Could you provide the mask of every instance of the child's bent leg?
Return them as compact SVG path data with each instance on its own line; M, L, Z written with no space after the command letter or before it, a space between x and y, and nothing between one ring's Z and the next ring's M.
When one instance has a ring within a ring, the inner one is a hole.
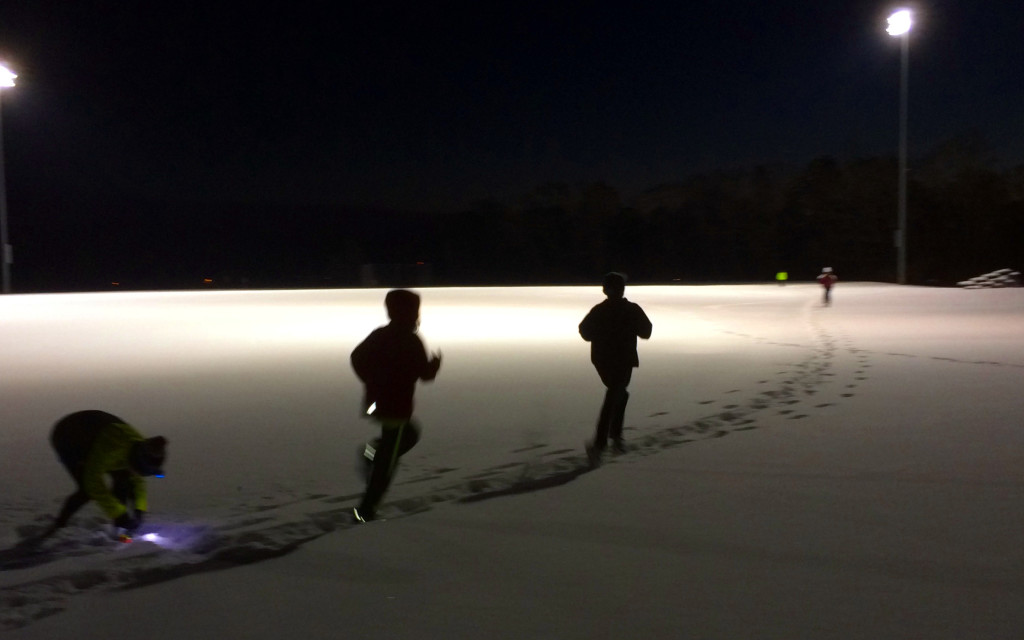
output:
M408 424L402 423L398 425L383 423L380 443L375 452L369 482L358 510L365 518L373 519L378 505L390 484L397 464L404 431Z
M52 528L56 529L65 526L73 515L91 499L85 491L80 489L71 495L66 499L62 508Z

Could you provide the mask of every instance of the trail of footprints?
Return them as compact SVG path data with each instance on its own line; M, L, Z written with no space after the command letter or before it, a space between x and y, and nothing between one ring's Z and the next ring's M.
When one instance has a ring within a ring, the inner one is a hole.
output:
M313 494L269 504L242 505L239 514L218 525L161 522L161 531L177 541L176 548L168 549L136 542L127 550L96 531L102 527L102 520L82 521L40 555L4 555L15 550L0 551L0 570L9 577L19 570L50 563L53 568L46 577L20 582L6 579L0 590L0 630L16 629L63 611L71 597L95 590L130 589L207 571L220 570L284 555L328 533L354 526L348 513L360 494L332 495ZM726 437L730 434L760 428L758 417L780 416L788 420L803 420L854 397L861 383L868 380L872 355L915 358L919 355L896 353L876 354L856 348L847 337L811 318L808 322L813 340L806 357L756 383L762 390L745 399L740 388L726 391L724 400L708 399L695 401L713 411L691 422L637 435L636 427L621 460L650 455L694 441ZM592 469L584 453L577 449L550 449L537 441L509 452L520 459L455 479L457 468L443 467L422 470L397 484L424 487L422 494L388 502L382 513L389 520L425 511L440 503L462 503L548 488L569 482ZM755 335L732 334L764 344L807 350L806 344L771 342ZM19 532L25 539L44 528L49 517L41 516L38 522L20 527ZM934 358L960 364L1024 368L1019 364ZM54 561L78 557L70 568ZM845 367L839 367L836 356L844 352L853 358L842 358ZM670 414L659 410L648 417L662 418Z
M852 398L860 382L867 379L867 370L871 367L870 354L853 346L849 339L825 328L813 320L808 322L814 340L807 357L776 373L776 378L757 381L759 385L773 385L773 388L758 393L743 405L731 401L721 406L722 410L683 427L676 427L668 431L677 433L688 432L701 437L714 429L713 437L719 437L729 432L756 429L755 416L774 409L774 414L792 420L809 418L815 410L822 410L835 406L843 399ZM854 367L852 371L841 371L837 363L837 356L841 350L853 355ZM764 344L805 349L806 345L768 341L751 335L726 332ZM842 385L838 398L815 402L815 398L838 385ZM650 446L657 447L660 439L658 433L648 437ZM712 406L717 400L700 400L699 404ZM729 394L740 392L732 389Z
M115 542L83 532L99 530L101 522L86 521L69 531L45 554L0 560L4 572L33 567L70 557L79 557L72 567L53 570L48 577L0 587L0 629L15 629L64 610L70 598L89 591L135 588L199 573L228 568L284 555L326 534L353 526L348 512L360 495L311 495L274 504L255 505L218 526L162 522L161 531L177 538L178 549L167 549L136 541L127 551ZM651 455L695 440L721 438L730 434L759 428L758 417L771 413L799 421L835 405L839 401L814 401L830 386L841 385L840 398L852 398L871 365L869 354L853 347L848 340L812 323L813 344L807 357L776 373L776 377L757 382L763 389L746 400L739 388L724 393L726 400L697 400L710 409L718 402L724 403L716 410L687 424L672 426L629 438L629 448L618 460ZM397 484L409 486L424 485L423 494L387 502L382 513L387 520L418 513L444 503L467 502L542 489L569 482L592 469L583 451L576 449L548 449L546 444L532 443L509 452L521 459L455 479L459 469L444 467L420 470ZM841 348L853 355L856 366L851 374L839 371L834 358ZM27 538L45 526L45 516L40 522L22 527L21 534ZM650 417L666 417L667 412L655 412ZM784 344L805 350L807 345Z

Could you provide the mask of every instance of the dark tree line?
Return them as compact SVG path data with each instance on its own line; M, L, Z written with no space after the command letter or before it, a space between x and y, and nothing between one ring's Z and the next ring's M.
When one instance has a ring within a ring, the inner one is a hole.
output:
M812 279L823 266L833 266L847 280L894 281L896 268L897 166L896 158L869 158L843 162L828 157L815 159L796 173L770 167L695 176L682 182L653 187L629 203L623 203L614 188L602 183L579 186L552 184L541 186L516 206L481 205L477 210L453 217L436 242L445 249L436 259L451 280L499 281L505 283L590 282L605 271L618 268L645 282L717 282L770 281L778 271L787 271L795 279ZM1020 267L1024 253L1024 166L1003 170L995 169L975 140L966 138L948 142L919 160L908 177L908 278L916 284L948 284L1001 267Z
M539 186L515 203L483 202L463 212L436 214L312 207L70 201L57 195L12 194L11 210L33 214L15 216L15 287L20 291L222 287L326 287L416 285L555 284L590 283L609 270L626 270L634 281L654 283L763 282L786 270L794 280L809 280L828 264L845 280L895 281L897 164L894 156L841 161L823 156L794 171L770 166L701 175L651 188L627 202L612 185L551 183ZM911 283L945 285L1002 267L1021 268L1024 263L1024 167L997 169L977 139L965 136L948 142L912 162L908 180L908 276Z

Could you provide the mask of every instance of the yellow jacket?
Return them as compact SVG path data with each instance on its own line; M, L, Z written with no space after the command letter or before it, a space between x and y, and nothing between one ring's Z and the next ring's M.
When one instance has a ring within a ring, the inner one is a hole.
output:
M85 461L82 478L82 486L87 493L111 519L115 519L127 511L126 507L116 499L107 484L105 477L109 472L126 471L130 472L134 491L134 506L138 511L148 511L147 495L145 478L132 471L129 462L132 445L146 439L128 424L118 423L111 423L101 429Z

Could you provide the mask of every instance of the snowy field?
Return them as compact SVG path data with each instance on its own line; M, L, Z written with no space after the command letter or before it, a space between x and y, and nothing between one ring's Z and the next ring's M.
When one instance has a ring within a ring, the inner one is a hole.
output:
M406 456L377 523L354 527L346 515L361 493L355 454L373 428L358 415L360 390L347 362L350 350L385 320L382 290L96 294L0 296L0 636L25 639L196 638L427 638L1024 639L1024 289L962 290L841 282L826 308L815 285L628 287L626 296L644 307L655 326L651 341L642 342L626 420L630 450L591 472L582 453L604 394L576 325L602 297L599 287L468 289L423 289L421 336L445 358L436 382L419 387L416 413L424 429L422 442ZM39 555L23 555L15 545L47 523L73 486L47 443L51 425L68 412L94 408L120 415L144 433L170 439L166 479L150 481L150 531L161 537L124 546L107 539L99 509L90 504Z

